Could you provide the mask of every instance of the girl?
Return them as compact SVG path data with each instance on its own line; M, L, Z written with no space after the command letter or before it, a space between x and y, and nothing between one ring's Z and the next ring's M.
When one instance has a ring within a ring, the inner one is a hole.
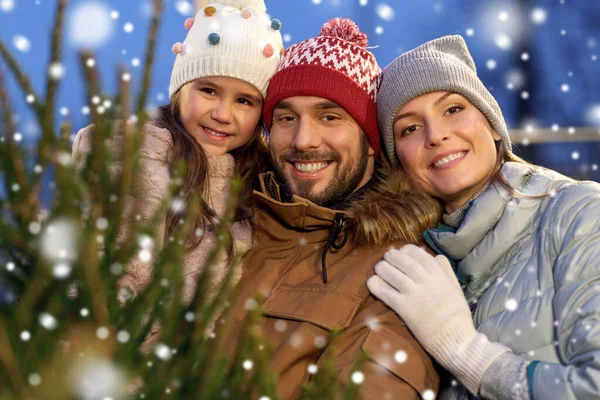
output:
M445 211L442 225L423 234L432 249L440 255L435 257L414 246L388 252L375 269L377 275L369 279L368 288L400 315L426 350L473 395L493 399L600 399L600 197L600 185L593 182L578 182L552 171L528 164L514 155L504 120L498 104L476 75L475 65L461 36L449 36L434 40L400 56L383 73L382 87L378 97L378 116L387 154L392 162L398 163L419 186L442 203ZM455 381L440 393L440 398L464 398L470 396Z
M168 193L171 170L177 160L186 159L187 171L181 191L181 205L188 204L193 194L200 193L205 203L189 238L182 271L184 277L183 302L189 303L194 295L197 277L206 259L216 242L212 223L218 220L226 208L228 188L233 175L237 175L245 180L236 217L231 229L235 252L246 252L251 244L250 218L252 209L251 196L253 181L262 170L267 151L260 139L262 106L268 83L278 66L280 53L283 48L279 20L268 21L264 0L221 0L207 2L195 16L195 21L185 21L189 32L183 44L176 43L172 49L177 55L173 69L169 89L170 103L160 108L158 118L145 126L145 138L140 150L140 169L135 181L141 200L133 211L133 201L126 204L125 214L135 212L142 225L150 220ZM130 262L120 283L119 299L126 302L147 287L152 277L152 263L135 258ZM179 223L181 216L177 207L172 207L164 221L159 225L154 249L159 251ZM77 135L72 149L78 166L82 167L90 150L91 127L85 127ZM226 275L228 261L234 254L222 254L217 263L213 265L214 286L218 285ZM152 341L150 336L141 347L146 353ZM117 137L113 143L114 153L119 154ZM117 159L112 168L117 173L120 165ZM159 331L157 325L151 335Z

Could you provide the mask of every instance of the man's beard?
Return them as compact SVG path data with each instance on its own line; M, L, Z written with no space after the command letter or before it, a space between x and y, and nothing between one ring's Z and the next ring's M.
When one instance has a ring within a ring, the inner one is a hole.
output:
M365 135L361 135L361 141L357 158L340 163L341 157L333 151L327 152L322 151L302 152L291 149L276 159L271 155L275 175L279 184L289 193L306 199L318 205L326 207L342 202L353 192L358 189L358 185L364 178L368 165L369 153L369 142ZM286 160L304 161L321 160L331 160L337 163L331 179L320 193L312 193L313 186L320 181L308 179L294 180L292 185L285 175L285 166L290 163Z

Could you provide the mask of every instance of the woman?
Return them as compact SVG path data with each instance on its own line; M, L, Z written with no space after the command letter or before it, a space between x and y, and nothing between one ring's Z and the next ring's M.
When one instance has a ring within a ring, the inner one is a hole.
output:
M393 163L398 163L415 182L443 205L445 213L441 225L423 234L437 257L413 246L391 251L375 266L376 275L368 281L369 290L398 313L427 351L459 380L441 391L439 398L464 398L469 396L462 385L473 395L493 399L600 399L600 194L600 185L593 182L578 182L552 171L528 164L513 154L505 123L497 102L477 77L475 65L461 36L449 36L434 40L402 55L384 70L381 90L378 97L378 116L387 155Z

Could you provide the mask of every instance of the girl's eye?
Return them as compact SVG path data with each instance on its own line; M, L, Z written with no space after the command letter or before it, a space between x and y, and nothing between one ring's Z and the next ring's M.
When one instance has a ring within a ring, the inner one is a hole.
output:
M279 121L284 122L290 122L294 121L295 118L292 116L282 116L278 118Z
M246 105L252 106L252 102L249 100L245 98L239 98L237 101L238 103Z
M210 95L212 95L216 94L216 92L215 90L211 88L204 87L199 89L200 91Z

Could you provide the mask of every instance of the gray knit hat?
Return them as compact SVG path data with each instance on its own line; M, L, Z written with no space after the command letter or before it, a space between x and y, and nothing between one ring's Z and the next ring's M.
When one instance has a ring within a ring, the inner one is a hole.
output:
M395 147L393 129L393 120L398 111L411 100L424 94L439 91L445 91L457 93L463 96L482 112L496 132L501 136L503 144L506 150L511 151L511 144L504 118L497 102L477 76L475 64L463 38L459 34L435 39L401 55L385 68L382 74L382 81L377 99L378 120L385 151L392 163L398 163Z

